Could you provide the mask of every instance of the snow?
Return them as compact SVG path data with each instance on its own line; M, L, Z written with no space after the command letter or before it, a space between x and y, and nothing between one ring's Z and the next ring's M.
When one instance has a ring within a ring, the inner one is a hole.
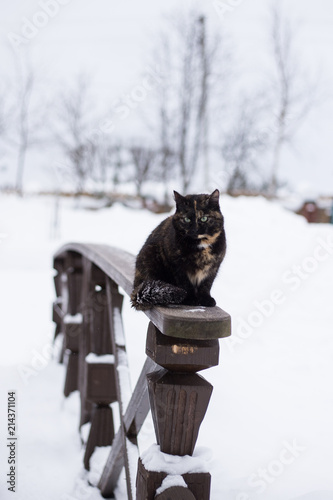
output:
M150 471L165 472L169 475L180 475L190 473L209 472L209 467L208 463L211 458L211 453L209 449L196 447L193 456L186 455L182 456L171 455L161 452L160 447L156 444L152 444L141 456L142 461L146 469Z
M206 311L206 309L205 308L197 307L192 309L187 309L187 313L192 313L190 312L196 313L200 312L205 313Z
M181 475L168 475L163 481L161 485L156 491L156 495L158 495L162 493L169 488L178 486L187 488L188 487L183 478Z
M75 314L77 315L73 315L67 314L65 315L63 320L65 324L81 324L83 320L82 314L80 313Z
M128 461L130 480L132 494L133 498L135 498L136 484L136 478L138 459L139 459L138 450L137 446L130 441L130 439L126 438L126 445Z
M87 422L87 423L82 425L80 428L80 436L83 443L87 443L91 427L91 422Z
M97 363L110 364L114 364L115 362L115 356L110 354L102 355L98 355L94 353L89 353L85 358L87 363Z
M333 415L332 380L333 373L332 298L333 268L333 226L311 224L275 203L259 198L231 198L224 196L220 201L225 217L229 250L211 292L218 305L232 315L233 337L221 340L220 365L201 373L215 388L201 429L194 455L184 460L198 460L198 467L205 462L212 477L211 500L333 500L332 462ZM88 483L96 484L109 450L95 450L92 482L82 464L84 451L78 430L80 402L77 392L65 399L63 395L65 368L57 363L55 353L50 349L55 328L51 321L51 304L54 299L52 254L67 241L90 241L119 246L134 254L140 249L150 231L166 216L116 206L95 212L75 208L71 200L60 200L60 225L55 232L51 226L55 204L52 198L2 196L0 200L0 233L8 236L0 242L0 286L2 347L0 351L0 393L2 404L0 423L0 498L13 498L7 490L6 477L8 470L6 443L7 432L5 407L8 389L17 392L17 487L16 500L53 500L100 499L99 490ZM133 311L126 296L122 313L132 388L145 361L145 340L148 320L144 313ZM157 449L150 416L139 435L140 455L144 458ZM116 492L116 500L126 499L122 474ZM182 475L182 460L172 464L172 475ZM213 455L205 460L201 452L203 445ZM168 459L159 459L163 468Z
M88 475L88 480L91 485L97 486L101 475L101 471L103 468L107 460L111 450L111 446L105 446L103 447L96 447L91 457L89 462L90 468Z
M120 347L125 347L126 343L123 328L121 313L118 307L114 308L113 316L114 328L115 344Z
M125 412L131 397L132 393L130 378L130 372L129 368L125 363L126 361L124 353L123 361L120 360L120 364L118 364L117 369L118 376L121 389L121 394L122 406L123 412Z

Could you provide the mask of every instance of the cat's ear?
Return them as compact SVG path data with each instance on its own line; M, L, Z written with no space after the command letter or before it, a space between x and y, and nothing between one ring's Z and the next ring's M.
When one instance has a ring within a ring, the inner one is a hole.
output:
M174 199L176 203L176 205L180 204L185 201L185 198L177 192L175 191L173 191L174 195Z
M218 189L216 189L210 196L209 198L210 204L219 206L219 203L220 193Z

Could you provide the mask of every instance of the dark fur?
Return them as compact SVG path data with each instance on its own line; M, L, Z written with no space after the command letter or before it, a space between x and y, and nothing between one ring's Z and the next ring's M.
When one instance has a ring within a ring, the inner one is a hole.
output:
M215 190L211 195L202 194L182 196L175 191L176 210L175 214L167 218L151 233L137 257L134 287L131 297L133 307L139 310L149 309L155 305L180 304L208 306L215 306L216 302L210 295L210 290L226 251L226 241L224 229L224 220L219 205L219 191ZM207 217L207 222L201 221L202 217Z

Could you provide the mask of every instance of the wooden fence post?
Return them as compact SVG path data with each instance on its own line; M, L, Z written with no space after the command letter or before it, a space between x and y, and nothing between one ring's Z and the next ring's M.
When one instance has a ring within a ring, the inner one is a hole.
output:
M160 370L147 375L148 387L152 414L157 442L161 452L177 456L192 455L198 437L199 429L205 415L213 388L204 378L195 372L217 365L219 357L219 345L217 339L210 340L186 339L165 336L150 322L147 336L146 353L154 362L161 366ZM167 474L162 475L154 471L147 470L140 459L138 468L137 483L137 500L153 500L157 489ZM209 473L187 474L186 484L196 499L209 500L209 493L210 477ZM171 493L175 496L179 489L179 498L183 498L184 488L179 487Z
M80 426L91 423L84 458L84 466L88 470L90 458L96 446L111 445L111 450L101 475L98 485L103 497L112 498L121 472L125 467L127 500L209 500L211 476L208 472L186 472L179 476L175 485L173 474L166 470L155 471L139 457L137 437L148 413L151 408L156 438L161 453L178 456L193 455L200 427L207 409L213 388L198 372L217 365L219 361L219 339L231 335L230 316L219 308L171 307L156 307L144 312L150 320L147 334L146 349L147 358L133 392L130 388L130 377L121 315L123 298L119 291L118 285L129 295L132 290L135 262L135 257L121 250L103 245L73 243L63 246L55 256L54 264L57 274L54 279L57 296L53 306L53 318L56 324L56 334L64 333L64 350L67 360L67 372L64 392L66 396L76 389L80 391L81 403ZM115 433L111 405L118 402L120 421L119 430Z
M82 328L82 314L80 313L82 274L82 256L76 253L68 252L64 260L64 272L63 277L65 297L64 304L63 330L64 336L63 353L67 366L66 377L64 391L66 397L72 392L78 389L79 385L79 361L78 357L79 345L79 340Z
M108 317L110 306L106 291L106 276L101 270L88 260L84 258L83 265L84 270L83 277L82 298L81 307L83 315L83 328L80 336L79 355L79 369L81 404L81 411L80 426L91 421L90 430L85 450L84 461L85 468L89 470L89 460L96 446L104 446L111 445L115 435L112 409L110 405L118 399L116 385L115 363Z

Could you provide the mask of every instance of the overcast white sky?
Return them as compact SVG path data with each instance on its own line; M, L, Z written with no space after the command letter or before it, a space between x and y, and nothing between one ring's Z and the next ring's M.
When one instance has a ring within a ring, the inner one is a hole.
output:
M179 7L199 6L217 28L230 34L234 45L233 50L251 79L267 62L267 48L268 14L269 0L222 0L231 10L221 19L214 7L214 2L209 0L192 1L186 0L170 0L166 3L159 0L123 1L97 0L14 0L3 2L1 6L0 35L0 76L6 75L11 68L9 33L20 35L30 21L45 23L44 27L39 28L26 46L31 56L42 69L51 85L58 86L65 78L69 80L82 70L94 74L94 79L103 94L117 96L138 83L148 61L154 35L161 24L163 15ZM310 116L307 125L302 128L297 139L294 152L284 154L281 173L298 188L312 185L317 192L333 193L333 137L332 133L333 93L329 95L333 80L333 0L280 0L288 14L300 24L299 37L300 53L310 72L320 71L325 100ZM43 3L51 9L58 5L57 12L53 17L44 15L37 17Z

